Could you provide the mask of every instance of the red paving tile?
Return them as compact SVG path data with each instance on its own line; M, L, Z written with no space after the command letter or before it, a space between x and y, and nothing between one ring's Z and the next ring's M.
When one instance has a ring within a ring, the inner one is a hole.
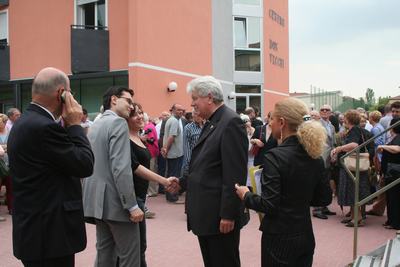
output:
M203 266L199 247L195 236L186 230L186 220L183 211L184 205L168 204L163 196L149 198L148 205L151 210L157 213L156 218L147 220L148 242L147 257L148 267L167 267L171 266L188 267L198 267ZM313 219L314 231L316 238L316 247L313 266L322 267L343 266L351 261L352 257L353 235L353 229L345 227L339 221L343 218L338 215L325 220ZM258 229L259 223L257 215L252 213L251 222L242 230L240 248L242 267L253 267L260 266L260 243L261 233ZM361 228L359 232L360 243L359 248L359 253L365 253L383 244L390 238L394 237L396 231L384 229L381 225L384 221L385 217L368 217L365 227ZM0 215L8 218L6 222L0 222L0 267L18 267L23 265L12 255L11 230L11 218L6 213L6 207L0 206ZM91 225L87 225L88 242L86 250L76 255L76 267L92 267L95 255L95 228ZM340 214L340 208L334 203L330 208Z

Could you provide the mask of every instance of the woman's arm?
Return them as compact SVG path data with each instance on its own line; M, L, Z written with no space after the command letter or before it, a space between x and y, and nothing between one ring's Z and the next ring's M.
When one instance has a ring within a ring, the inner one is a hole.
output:
M389 153L396 154L400 153L400 146L398 145L381 145L379 146L378 146L377 150L379 151L377 152L382 152L384 150L388 151Z
M0 157L3 157L5 154L5 152L2 146L0 144Z

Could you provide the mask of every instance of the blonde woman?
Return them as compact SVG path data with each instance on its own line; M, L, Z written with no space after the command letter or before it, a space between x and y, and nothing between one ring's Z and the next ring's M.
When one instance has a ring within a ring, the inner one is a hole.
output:
M6 126L8 120L8 116L4 114L0 113L0 145L4 152L2 158L8 167L9 163L8 160L7 147L7 140L8 142L9 131ZM3 179L2 183L6 188L6 200L9 214L12 214L12 193L11 178L9 177L5 177L7 178ZM0 183L0 187L1 189L1 185Z
M326 139L326 131L319 122L311 121L307 108L302 101L292 98L288 98L276 103L270 124L273 137L282 142L279 146L268 151L265 156L264 165L261 181L262 192L261 196L251 193L247 187L236 185L238 195L244 202L246 207L265 214L260 228L262 232L262 254L261 258L262 266L312 266L315 244L310 215L310 206L328 206L331 202L331 192L328 181L324 176L324 162L321 157Z

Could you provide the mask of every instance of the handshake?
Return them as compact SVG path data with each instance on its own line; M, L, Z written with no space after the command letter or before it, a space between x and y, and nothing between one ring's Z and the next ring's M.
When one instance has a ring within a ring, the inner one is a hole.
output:
M168 177L170 178L166 178L166 181L164 185L166 191L173 194L178 193L181 188L179 184L179 178L175 177Z

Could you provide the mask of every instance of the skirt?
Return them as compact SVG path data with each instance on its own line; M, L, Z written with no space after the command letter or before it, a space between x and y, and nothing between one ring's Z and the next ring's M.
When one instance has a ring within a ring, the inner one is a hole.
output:
M340 168L339 183L337 191L338 204L342 206L354 206L355 202L354 203L355 191L355 184L353 180L347 173L343 168ZM368 175L368 171L363 171L365 172L360 172L359 187L359 201L367 197L371 194L370 191L370 184Z

